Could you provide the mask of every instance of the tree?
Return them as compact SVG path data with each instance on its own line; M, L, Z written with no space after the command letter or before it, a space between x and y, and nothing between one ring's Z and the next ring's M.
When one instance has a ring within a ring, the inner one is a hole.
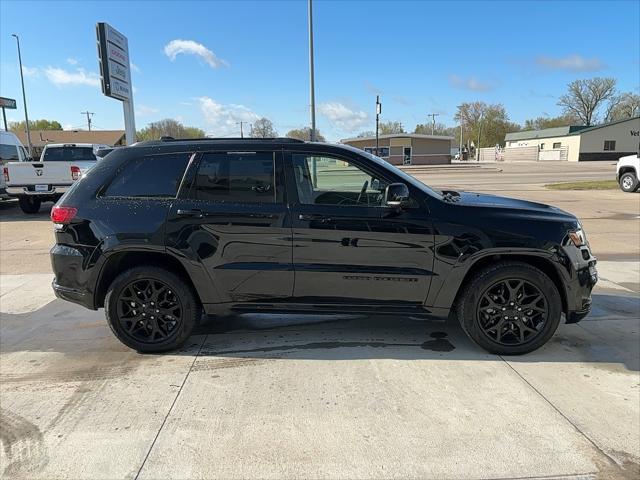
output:
M311 130L308 126L303 128L290 130L285 136L289 138L293 138L305 141L310 141ZM316 127L315 135L316 137L316 141L325 142L326 140L322 135Z
M41 119L37 120L29 121L29 125L31 130L62 130L62 125L58 121L52 120ZM9 129L13 132L22 132L26 131L26 125L25 121L20 121L18 122L11 122L9 125Z
M399 134L406 133L403 126L401 122L397 121L388 121L379 123L379 135L392 134Z
M506 133L520 130L520 126L510 121L504 107L500 104L489 105L483 102L472 102L459 105L456 113L454 119L462 125L464 143L468 145L473 142L476 147L488 147L503 143ZM455 134L457 143L459 141L460 128L456 128Z
M580 120L576 117L569 114L565 114L557 117L546 117L542 116L534 119L530 119L526 120L522 128L524 130L538 130L557 127L573 125L580 123Z
M278 136L278 134L274 127L273 123L268 119L263 117L255 121L253 125L251 133L251 137L258 138L274 138Z
M186 127L179 121L172 119L164 119L151 123L136 134L138 141L153 140L157 140L164 136L167 136L175 138L201 138L206 136L205 132L201 129L196 127Z
M616 94L616 80L612 78L608 78L594 77L596 78L581 80L575 80L568 85L568 92L560 97L558 105L564 108L564 114L570 114L575 116L580 120L583 125L590 126L597 123L600 111L607 102L615 98Z
M364 131L357 134L356 138L362 138L371 137L375 137L375 131Z
M433 135L446 136L455 136L456 127L447 127L442 123L437 122L434 127L433 123L421 124L417 124L414 130L414 133L417 134L432 135L432 127L433 129Z
M606 120L608 122L631 118L640 115L640 96L631 92L627 92L619 96L613 101L608 110Z

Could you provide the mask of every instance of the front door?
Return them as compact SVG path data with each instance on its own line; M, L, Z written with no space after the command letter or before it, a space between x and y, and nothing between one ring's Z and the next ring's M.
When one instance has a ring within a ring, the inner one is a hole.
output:
M400 211L384 206L385 187L394 180L380 171L375 171L360 161L322 154L292 152L288 155L289 189L297 198L291 204L293 235L293 261L295 273L294 297L296 302L322 303L387 304L421 305L427 296L433 268L433 230L427 214L418 201L413 203L413 207Z
M204 270L212 287L212 293L205 303L271 302L291 297L293 289L291 227L285 202L282 160L282 154L270 151L244 152L217 152L203 153L190 170L195 169L195 173L172 206L167 224L166 240L167 248Z

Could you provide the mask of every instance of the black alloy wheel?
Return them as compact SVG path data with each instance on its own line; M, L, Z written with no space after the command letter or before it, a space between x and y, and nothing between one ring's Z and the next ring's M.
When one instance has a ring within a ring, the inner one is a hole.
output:
M177 332L182 322L183 312L180 300L170 286L163 282L155 279L139 279L130 283L122 289L118 298L117 317L126 334L136 341L151 344L164 342Z
M490 340L499 344L511 346L522 345L532 340L542 332L548 317L548 303L543 293L533 284L523 279L512 278L497 282L487 289L481 296L477 309L477 321L482 331Z

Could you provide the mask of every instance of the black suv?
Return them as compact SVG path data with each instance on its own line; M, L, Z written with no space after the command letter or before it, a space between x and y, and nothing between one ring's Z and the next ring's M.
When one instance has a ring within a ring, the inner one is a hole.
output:
M577 322L589 313L591 290L597 280L595 261L577 218L552 206L489 195L432 189L379 158L350 146L303 142L290 139L218 139L184 140L163 139L114 150L70 189L52 210L57 242L51 251L56 296L92 309L104 308L111 330L125 345L142 352L157 352L178 348L188 337L203 315L254 312L372 313L443 320L455 312L465 332L484 349L499 354L522 354L540 347L553 335L564 313L567 323Z

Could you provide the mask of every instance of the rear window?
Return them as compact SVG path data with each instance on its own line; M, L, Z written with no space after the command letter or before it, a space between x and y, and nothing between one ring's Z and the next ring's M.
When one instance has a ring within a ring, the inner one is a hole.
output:
M16 145L0 144L0 161L19 161L20 159L18 152L18 149Z
M43 161L53 162L54 161L65 161L69 162L78 161L93 161L97 160L92 147L55 147L51 148L46 148L44 152Z
M111 197L175 197L191 154L187 153L150 156L134 159L126 163L105 191L104 196Z

